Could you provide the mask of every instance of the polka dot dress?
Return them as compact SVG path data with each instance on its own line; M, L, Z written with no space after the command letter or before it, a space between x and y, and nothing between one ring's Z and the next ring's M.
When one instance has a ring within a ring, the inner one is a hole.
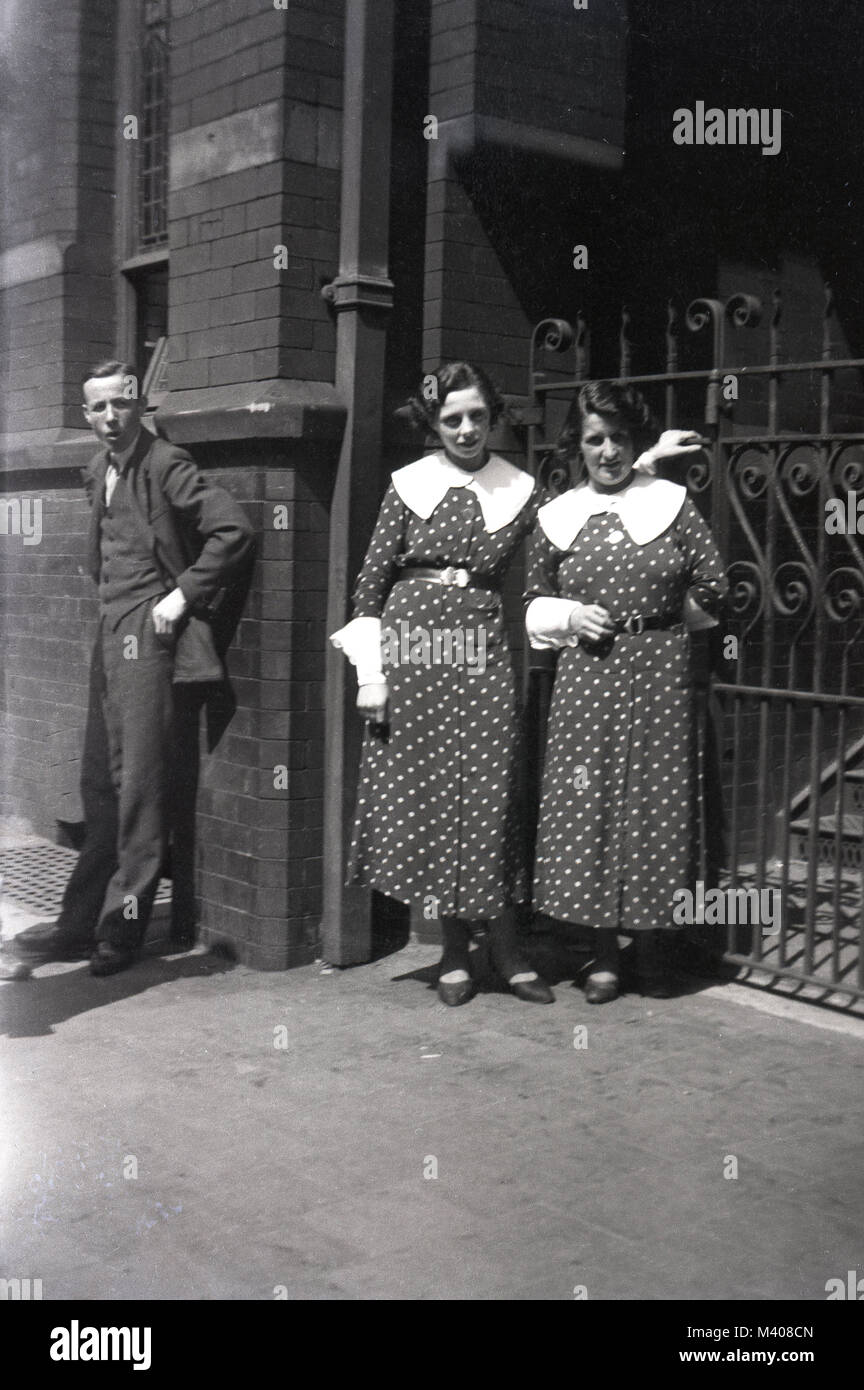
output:
M348 880L373 887L401 901L422 905L429 894L438 900L436 916L491 918L522 895L524 851L515 792L518 749L514 678L498 589L510 560L534 523L539 498L536 489L514 521L489 535L475 494L463 487L450 488L426 522L404 504L390 484L355 590L354 617L382 616L382 630L398 634L461 632L472 661L411 661L408 641L393 644L394 663L384 666L390 689L390 725L385 738L366 730ZM423 579L396 579L410 566L465 567L491 584L492 589L446 587Z
M648 544L635 545L613 512L590 517L568 551L558 550L538 528L529 578L529 596L558 596L604 605L615 620L633 614L673 614L680 622L672 629L617 635L599 648L567 647L559 655L550 714L535 872L535 900L538 910L560 920L629 932L672 926L673 890L689 886L695 871L700 790L689 679L689 643L680 617L688 589L709 610L724 586L722 561L703 521L687 498L674 525Z

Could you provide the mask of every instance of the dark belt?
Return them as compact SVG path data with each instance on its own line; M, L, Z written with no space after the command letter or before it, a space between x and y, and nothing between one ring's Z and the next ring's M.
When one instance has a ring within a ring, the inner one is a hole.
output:
M645 631L670 629L682 625L683 619L679 616L672 614L653 614L649 615L631 614L625 618L615 620L614 627L614 633L626 633L630 635L638 635Z
M472 588L498 592L498 586L465 568L450 566L440 568L432 567L406 566L398 577L399 580L416 579L430 580L447 587Z

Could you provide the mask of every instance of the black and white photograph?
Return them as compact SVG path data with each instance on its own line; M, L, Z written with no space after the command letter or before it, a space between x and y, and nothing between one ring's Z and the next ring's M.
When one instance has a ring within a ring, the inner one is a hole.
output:
M297 1325L279 1303L567 1303L580 1357L621 1369L722 1363L826 1367L852 1329L848 1314L811 1305L864 1300L864 12L856 0L53 0L0 0L0 1292L29 1368L61 1376L95 1361L160 1374L187 1304L232 1304L265 1349ZM221 1323L200 1310L213 1356Z

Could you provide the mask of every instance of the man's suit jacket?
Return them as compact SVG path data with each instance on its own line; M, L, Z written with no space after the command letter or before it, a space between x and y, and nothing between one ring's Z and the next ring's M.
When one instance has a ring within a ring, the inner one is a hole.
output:
M241 574L254 546L252 528L242 509L226 491L207 482L187 451L156 437L144 427L124 471L130 496L167 591L178 585L189 603L188 613L181 622L175 648L174 681L181 683L221 681L225 678L224 666L213 639L211 623L229 586ZM89 571L97 584L101 565L100 524L108 459L106 451L99 451L85 471L84 482L91 508L88 550Z

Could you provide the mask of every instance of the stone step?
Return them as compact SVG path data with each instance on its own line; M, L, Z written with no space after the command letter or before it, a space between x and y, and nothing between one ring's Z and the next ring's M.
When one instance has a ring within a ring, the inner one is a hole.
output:
M864 814L856 811L845 811L842 819L840 833L840 865L850 868L860 867L864 862ZM837 849L836 838L838 819L835 814L827 814L819 817L817 840L819 863L834 864ZM807 859L810 828L809 820L800 819L790 824L790 855L794 858Z

